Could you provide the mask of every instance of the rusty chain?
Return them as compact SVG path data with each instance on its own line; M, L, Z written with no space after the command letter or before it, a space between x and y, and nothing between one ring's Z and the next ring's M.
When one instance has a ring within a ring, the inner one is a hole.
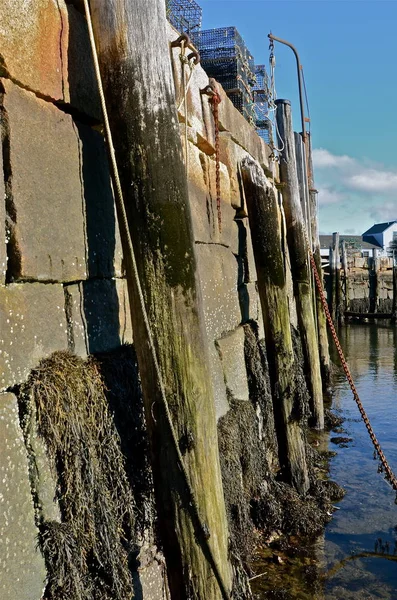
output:
M380 463L378 468L378 472L385 472L385 478L397 493L397 479L388 463L385 455L373 430L370 422L359 396L341 346L338 337L328 306L323 289L322 283L319 275L312 250L311 250L306 230L305 232L306 241L309 251L310 262L314 275L318 292L331 333L344 371L354 398L371 440L374 447L374 459L379 458ZM397 494L396 496L396 505L397 503Z

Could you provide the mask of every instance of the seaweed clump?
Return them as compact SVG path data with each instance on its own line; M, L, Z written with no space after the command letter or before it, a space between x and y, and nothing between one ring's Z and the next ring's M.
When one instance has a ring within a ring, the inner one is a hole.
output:
M315 467L319 460L318 453L307 444L309 409L309 397L302 367L303 358L300 340L296 330L292 330L295 358L295 391L294 418L299 421L305 445L311 487L306 495L301 495L290 485L283 480L283 474L277 463L277 443L271 403L271 392L267 361L256 332L249 323L245 327L245 355L249 386L249 401L243 401L229 397L230 410L218 420L218 435L222 476L229 527L231 555L239 557L249 575L254 555L258 547L271 544L276 540L284 540L289 545L289 538L313 539L322 532L325 525L331 519L333 508L332 503L343 496L343 490L332 481L319 479Z
M83 360L67 352L57 352L40 363L20 390L20 403L25 433L35 427L40 438L44 441L51 468L56 482L56 497L62 522L46 519L38 513L39 545L44 556L47 570L47 583L44 595L45 600L82 600L86 599L119 600L133 597L132 577L129 567L129 557L134 544L134 524L135 502L125 468L125 460L120 447L120 439L110 413L98 364L94 358ZM36 499L36 506L40 506L40 499Z

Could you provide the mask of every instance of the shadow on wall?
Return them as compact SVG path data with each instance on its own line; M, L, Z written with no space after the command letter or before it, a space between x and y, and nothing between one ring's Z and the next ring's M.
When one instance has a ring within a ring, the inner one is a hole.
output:
M75 118L75 126L80 145L80 165L82 192L84 203L86 242L87 280L79 284L80 306L85 328L87 352L90 354L115 349L123 342L123 333L120 329L120 320L125 324L127 315L120 319L122 310L126 311L126 306L120 306L119 293L122 287L115 277L122 274L116 272L116 224L114 200L111 186L108 162L105 145L102 135L90 126L95 120L91 117L85 118L81 111L82 101L87 114L100 115L99 100L92 63L89 59L82 60L81 51L88 52L87 33L81 29L85 24L79 17L74 7L69 5L68 10L69 20L68 73L71 107L79 106L79 112Z
M71 106L78 106L80 110L73 115L80 146L80 164L82 195L84 199L83 211L85 216L87 279L79 284L80 308L85 326L87 353L97 355L98 365L109 405L120 440L127 475L137 507L136 526L138 539L142 539L153 530L155 516L149 453L135 352L132 346L123 346L126 336L126 324L129 319L129 306L126 287L122 278L123 267L119 259L121 248L110 176L108 159L103 136L92 127L93 119L81 113L81 98L87 103L87 113L100 114L99 103L91 61L85 60L83 69L78 68L82 61L76 54L82 51L81 40L85 33L81 31L81 20L76 18L75 7L68 6L69 20L68 71ZM129 563L135 599L143 600L145 575L141 573L143 556L138 546L129 549Z
M248 276L247 235L247 231L244 222L240 219L236 218L235 221L238 228L238 256L236 257L238 266L238 273L237 286L241 315L241 323L247 323L250 319L250 299L246 284L249 282Z

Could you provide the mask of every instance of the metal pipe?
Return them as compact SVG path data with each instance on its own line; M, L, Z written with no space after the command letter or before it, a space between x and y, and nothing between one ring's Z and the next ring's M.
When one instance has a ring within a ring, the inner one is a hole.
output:
M306 123L304 110L304 106L302 84L302 79L301 72L302 68L297 50L292 44L287 41L282 39L275 36L271 33L267 34L269 39L283 44L291 48L294 53L296 59L298 80L299 94L300 106L301 116L302 138L306 146Z
M313 180L310 166L309 155L309 142L306 130L306 120L305 116L302 83L302 67L298 52L294 45L289 42L269 33L268 37L270 40L278 42L289 47L293 52L296 59L298 83L300 107L301 118L302 136L305 154L306 170L305 176L307 185L308 195L305 199L306 210L307 230L310 247L313 252L314 248L311 226L311 216L310 198L309 198L313 188ZM314 277L313 272L311 275L311 289L313 297L313 305L316 315L316 329L318 328L317 315L316 295Z

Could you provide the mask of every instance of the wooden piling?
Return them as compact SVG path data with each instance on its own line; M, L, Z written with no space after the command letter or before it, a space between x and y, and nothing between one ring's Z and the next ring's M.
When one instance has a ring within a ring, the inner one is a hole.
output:
M301 135L294 131L294 136L295 152L297 173L299 190L300 201L305 225L310 239L311 236L311 226L309 210L309 195L308 184L307 163L304 144Z
M296 393L296 379L288 300L282 248L282 218L274 190L270 188L262 169L251 159L247 158L242 162L241 169L245 195L247 203L251 234L258 280L258 285L265 330L265 337L274 404L274 411L279 450L279 458L286 480L300 492L305 493L309 487L308 473L304 446L300 424L294 417L294 408Z
M287 238L291 261L291 265L297 309L299 329L301 334L304 354L307 379L311 402L312 423L313 427L321 430L324 426L324 415L321 374L317 334L314 316L311 289L311 275L306 238L306 234L310 241L310 233L305 231L299 193L290 102L286 100L277 100L277 123L280 140L282 144L280 167L280 175L283 186L283 202L287 226Z
M315 189L312 156L311 139L310 134L307 134L306 150L308 154L308 158L307 162L308 166L309 204L310 209L312 250L318 273L322 276L322 268L319 236L318 227L318 191ZM329 345L326 319L319 292L316 287L316 311L320 361L323 389L329 388L330 380L330 362Z
M346 245L345 241L343 239L341 246L342 247L341 258L343 273L343 282L341 276L341 306L341 315L344 320L345 313L349 307L349 280L348 263Z
M392 322L395 323L397 322L397 251L394 247L393 250L393 290L392 313Z
M340 275L340 263L339 240L339 233L334 231L332 242L332 253L330 253L330 265L329 269L330 273L330 310L333 321L336 323L339 315L339 301L340 295L339 291Z
M126 226L119 215L130 297L134 339L143 391L147 426L151 447L151 456L161 542L165 554L170 592L173 600L217 600L229 598L231 586L231 571L228 559L228 535L219 460L215 413L203 324L203 310L197 272L185 169L183 161L166 29L165 0L91 0L92 15L105 93L128 219ZM132 240L147 313L177 444L174 439L163 400L140 300L129 257L128 231ZM193 500L178 460L176 444L183 455L183 462L193 495Z
M377 313L379 306L379 261L377 258L377 250L375 247L372 254L372 260L368 258L369 285L369 313Z

